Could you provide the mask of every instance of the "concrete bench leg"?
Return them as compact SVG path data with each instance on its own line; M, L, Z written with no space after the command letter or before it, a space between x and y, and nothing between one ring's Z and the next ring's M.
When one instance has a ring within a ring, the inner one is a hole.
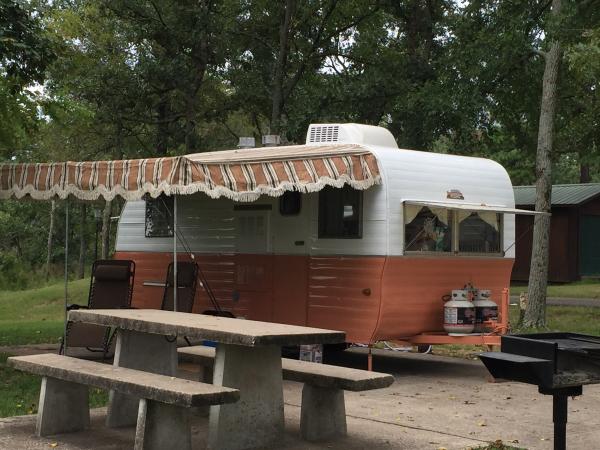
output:
M347 435L347 430L345 410L344 391L339 389L318 387L305 384L302 393L301 416L301 422L300 426L302 438L308 441L326 440L336 437Z
M39 436L45 436L63 433L78 431L89 428L90 423L89 406L88 387L80 384L64 381L49 377L43 377L42 379L39 402L39 407L36 426L36 434Z
M226 344L219 344L216 352L213 385L230 387L240 389L240 400L234 404L211 406L209 424L209 449L236 450L268 447L280 444L284 429L284 420L281 351L277 346L246 347Z
M171 342L161 335L142 333L126 330L118 330L116 347L113 365L165 375L176 376L177 366L177 349L175 341ZM139 399L110 390L109 397L109 403L106 423L107 427L119 427L136 425Z
M213 371L212 366L208 367L200 366L199 371L198 381L208 384L213 384ZM208 417L210 412L210 405L202 405L204 406L193 407L192 412L196 415L202 417Z
M191 426L189 418L189 412L187 408L167 404L144 399L140 399L139 404L134 450L161 450L168 449L191 450Z

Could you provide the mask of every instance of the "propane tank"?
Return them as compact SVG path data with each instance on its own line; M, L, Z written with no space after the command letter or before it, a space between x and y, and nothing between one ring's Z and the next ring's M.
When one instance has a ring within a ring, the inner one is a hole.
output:
M475 325L475 306L469 299L469 292L466 288L459 290L453 290L451 296L445 296L444 299L449 299L444 305L444 329L449 333L467 334L473 332Z
M476 310L475 331L478 332L485 332L490 331L490 327L483 323L487 321L498 321L498 307L496 303L491 300L491 290L479 290L476 298L473 302Z

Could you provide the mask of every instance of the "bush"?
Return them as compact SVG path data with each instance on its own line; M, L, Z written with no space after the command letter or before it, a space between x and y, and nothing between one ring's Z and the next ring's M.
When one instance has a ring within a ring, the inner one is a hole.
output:
M0 290L10 290L21 289L29 287L32 280L31 272L30 268L25 266L13 253L0 253Z

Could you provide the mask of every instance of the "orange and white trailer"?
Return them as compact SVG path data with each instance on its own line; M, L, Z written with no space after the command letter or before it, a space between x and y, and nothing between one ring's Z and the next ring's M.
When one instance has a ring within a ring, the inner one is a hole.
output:
M124 192L116 192L131 200L126 202L118 224L115 258L135 260L137 273L132 304L139 308L160 308L166 268L173 257L175 223L178 259L196 259L221 308L243 318L344 330L350 342L371 344L380 340L405 341L416 344L455 343L497 344L508 326L508 290L514 258L515 214L533 212L514 209L513 184L502 165L487 159L399 149L391 134L384 128L353 124L311 124L305 145L249 149L188 155L193 169L179 168L179 178L193 177L196 170L203 175L203 186L191 188L192 182L172 188L156 179L143 200ZM489 290L501 313L493 331L479 335L449 336L443 331L443 296L467 283ZM194 312L214 309L205 291L198 289Z

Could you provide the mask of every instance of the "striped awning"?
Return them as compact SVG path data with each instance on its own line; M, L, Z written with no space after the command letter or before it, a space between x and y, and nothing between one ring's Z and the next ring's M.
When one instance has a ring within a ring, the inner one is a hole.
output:
M316 192L327 186L341 187L347 184L356 189L363 190L382 182L376 158L365 146L351 144L333 144L329 145L273 147L202 153L173 157L126 160L50 163L0 164L0 199L30 197L34 199L66 198L70 195L83 200L95 200L101 197L110 200L117 196L130 200L140 199L147 194L155 198L163 193L167 195L183 195L202 192L213 198L225 197L238 201L253 201L262 195L281 196L285 191Z

